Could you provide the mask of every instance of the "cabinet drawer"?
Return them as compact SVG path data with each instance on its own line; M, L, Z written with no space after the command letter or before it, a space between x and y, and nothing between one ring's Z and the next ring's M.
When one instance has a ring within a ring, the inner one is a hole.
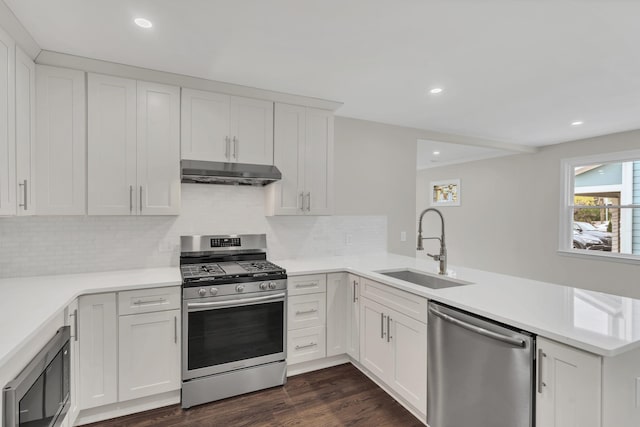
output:
M119 315L124 315L153 312L177 309L180 309L181 297L180 287L175 286L173 287L167 287L118 292L118 303Z
M326 321L326 293L317 293L315 294L300 295L288 297L288 317L287 321L288 325L288 330L292 330L320 326L324 326Z
M317 275L312 275L292 277L288 277L288 295L298 295L322 292L326 292L326 274L319 274Z
M323 358L326 356L326 351L325 326L314 327L295 330L288 332L288 337L287 364L290 365L297 363Z
M427 313L428 301L427 299L411 293L397 289L391 286L373 281L361 277L360 282L362 288L361 291L362 296L370 299L409 316L423 323L427 323Z

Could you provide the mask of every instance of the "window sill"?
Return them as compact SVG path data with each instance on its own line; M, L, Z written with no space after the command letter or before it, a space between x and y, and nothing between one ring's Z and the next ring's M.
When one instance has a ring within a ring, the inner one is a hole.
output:
M594 251L570 249L558 249L557 251L558 255L593 260L597 260L601 261L622 263L640 265L640 256L637 255L613 253L601 251Z

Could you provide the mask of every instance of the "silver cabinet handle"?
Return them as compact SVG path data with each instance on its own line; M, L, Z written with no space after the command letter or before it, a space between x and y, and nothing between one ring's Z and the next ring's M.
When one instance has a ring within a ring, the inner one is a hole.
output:
M384 328L384 321L386 316L382 313L381 314L381 339L384 339L385 335Z
M303 212L304 210L304 193L302 192L301 191L299 196L300 202L300 208Z
M78 341L78 328L77 309L75 309L73 313L69 315L74 317L74 341Z
M300 311L296 311L295 313L296 315L309 314L314 313L318 311L317 309L309 309L311 310Z
M309 191L307 194L307 211L310 212L311 208L311 194Z
M230 158L230 140L228 136L225 136L225 158L228 159Z
M174 343L177 343L177 316L174 316Z
M239 152L238 150L239 146L239 142L238 138L234 136L233 139L233 157L237 160L238 160Z
M146 305L163 303L167 300L164 298L159 298L161 299L151 300L141 300L141 299L134 301L133 305Z
M353 303L356 303L357 301L356 288L357 284L356 280L353 280Z
M390 316L387 316L387 342L390 342L391 338L392 338L390 330L390 324L392 320Z
M133 185L130 185L129 192L130 209L130 213L134 212L133 211Z
M140 188L140 192L139 196L140 200L139 212L142 213L143 207L143 187L141 184Z
M19 187L23 187L23 203L18 205L20 206L18 207L23 207L25 211L28 209L27 192L28 192L27 187L28 184L26 179L22 182L24 183L19 184L18 183Z
M474 325L468 323L448 315L430 307L429 312L442 319L463 328L481 335L519 347L525 347L526 343L524 340L511 337L500 334Z
M538 379L537 390L539 394L541 394L543 389L546 385L543 381L542 372L544 371L542 370L543 364L543 359L547 356L544 352L543 349L538 349L538 373L537 371Z
M317 343L313 343L312 341L312 343L305 345L296 345L295 348L297 350L313 347L318 345Z
M301 284L296 284L295 288L304 288L317 287L318 285L318 283L314 282L315 283Z

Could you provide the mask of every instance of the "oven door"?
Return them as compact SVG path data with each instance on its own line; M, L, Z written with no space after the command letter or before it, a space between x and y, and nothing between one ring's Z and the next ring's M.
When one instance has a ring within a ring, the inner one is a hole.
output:
M275 291L224 297L201 298L196 300L183 300L182 379L186 380L268 363L286 360L286 291Z

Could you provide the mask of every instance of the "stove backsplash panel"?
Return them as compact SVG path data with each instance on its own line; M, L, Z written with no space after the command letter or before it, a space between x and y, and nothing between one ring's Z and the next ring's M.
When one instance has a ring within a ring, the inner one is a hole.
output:
M330 216L264 217L264 188L187 184L182 184L182 214L176 217L128 216L27 217L11 218L0 218L0 277L10 277L88 272L178 265L180 235L211 234L267 233L268 257L273 260L314 256L329 256L384 252L387 247L387 216Z

